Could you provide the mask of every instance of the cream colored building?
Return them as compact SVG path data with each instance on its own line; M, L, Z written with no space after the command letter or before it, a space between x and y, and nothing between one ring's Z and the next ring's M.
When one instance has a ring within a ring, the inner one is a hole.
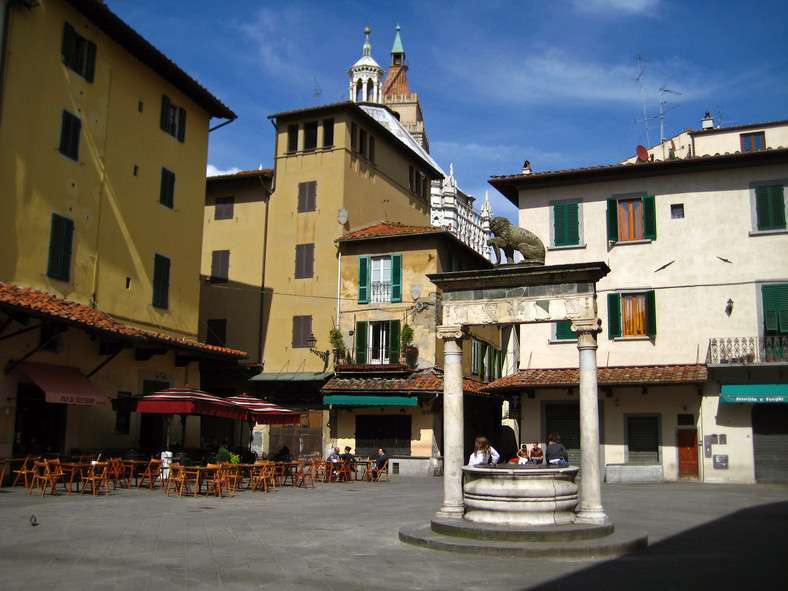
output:
M0 179L4 213L0 226L0 280L5 288L0 323L6 334L0 349L5 371L1 379L0 456L32 449L63 453L78 447L133 447L162 445L164 424L161 420L133 415L120 427L106 399L168 385L200 385L199 361L209 358L233 365L244 353L198 344L199 280L203 203L193 196L204 194L208 136L211 118L235 119L234 113L112 13L104 3L97 0L43 0L33 3L3 1L0 7L4 20L0 128ZM44 399L40 380L23 369L28 361L76 369L75 385L104 395L80 403L55 403ZM39 318L39 331L23 332L18 323ZM49 427L32 423L35 414L52 417ZM188 440L196 445L200 433L193 433Z
M670 159L643 157L620 164L573 170L496 177L490 182L520 208L520 224L541 236L547 247L546 265L592 261L604 261L612 271L598 283L598 305L603 324L598 350L602 452L608 480L697 478L709 482L748 482L787 478L788 425L785 345L788 332L788 235L785 218L785 187L788 182L787 121L775 123L684 132L676 146L691 146L690 156L677 149ZM524 326L519 341L519 372L496 383L500 391L519 392L522 398L522 439L544 441L550 431L561 431L570 453L577 454L577 393L574 337L567 324Z

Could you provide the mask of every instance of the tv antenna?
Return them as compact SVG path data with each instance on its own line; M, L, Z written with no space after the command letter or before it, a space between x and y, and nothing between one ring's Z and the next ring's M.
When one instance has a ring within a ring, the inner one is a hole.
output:
M651 146L649 135L649 127L648 123L649 119L647 115L644 91L643 74L647 66L641 66L641 62L646 62L650 61L638 55L636 57L638 72L636 79L640 86L642 106L643 106L643 121L645 125L647 146Z
M665 159L665 148L664 125L664 115L668 112L679 106L680 105L674 105L666 110L662 107L669 102L665 97L666 94L682 95L681 93L670 89L665 86L660 88L659 114L656 118L660 119L660 136L662 145L663 159Z
M318 82L315 78L313 78L314 84L314 93L318 100L318 102L322 93L322 89Z

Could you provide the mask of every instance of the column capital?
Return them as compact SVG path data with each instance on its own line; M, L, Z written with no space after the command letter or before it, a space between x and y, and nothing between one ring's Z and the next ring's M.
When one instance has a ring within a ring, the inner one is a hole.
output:
M437 337L445 341L451 340L456 341L460 341L467 336L462 325L439 325L437 328Z
M578 337L578 348L597 348L597 335L602 332L601 323L599 318L592 319L581 319L572 321L571 329L577 333Z

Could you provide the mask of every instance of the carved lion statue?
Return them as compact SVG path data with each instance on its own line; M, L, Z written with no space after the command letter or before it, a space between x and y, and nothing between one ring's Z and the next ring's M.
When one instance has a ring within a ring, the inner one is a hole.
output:
M506 263L514 263L514 251L516 250L520 252L524 260L544 264L545 258L545 248L543 243L536 235L529 231L513 224L506 217L494 217L491 222L491 229L494 236L487 240L487 244L492 246L497 260L497 264L503 263L501 250L506 257Z

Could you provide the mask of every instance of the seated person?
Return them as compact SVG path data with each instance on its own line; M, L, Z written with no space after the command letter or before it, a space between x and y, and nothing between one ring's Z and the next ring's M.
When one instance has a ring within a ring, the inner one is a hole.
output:
M490 443L486 437L477 437L475 440L474 451L469 458L468 465L471 466L485 466L497 464L500 459L500 455Z
M568 453L565 447L561 442L561 436L557 433L553 433L548 436L548 445L546 451L546 459L548 464L552 466L565 467L570 465L568 461Z
M353 469L355 466L355 456L351 452L351 446L345 446L343 455L342 453L340 459L344 462L350 464Z
M526 465L529 461L529 453L526 444L523 444L520 448L517 453L517 465Z
M388 460L388 456L387 456L384 448L379 448L378 452L378 456L376 459L376 465L373 469L373 475L377 478L379 473L383 468Z
M331 473L332 471L331 480L338 480L339 476L339 470L342 464L342 460L340 454L340 449L337 445L328 455L327 461L331 463Z
M539 446L539 442L534 442L533 446L529 453L530 460L533 464L538 465L542 464L543 460L543 450Z

